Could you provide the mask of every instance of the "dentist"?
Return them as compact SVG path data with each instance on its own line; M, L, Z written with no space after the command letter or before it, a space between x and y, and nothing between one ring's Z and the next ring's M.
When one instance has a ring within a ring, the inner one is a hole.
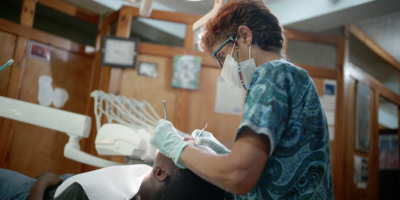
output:
M160 120L150 143L159 149L161 153L171 158L178 167L189 169L202 178L223 189L234 194L230 199L334 199L333 192L329 140L326 117L321 105L314 83L305 70L285 60L282 52L283 42L283 30L278 20L262 1L246 0L239 1L229 1L222 6L217 15L206 23L203 29L200 44L203 51L211 54L221 69L221 77L233 87L244 88L247 92L244 108L243 118L236 134L231 152L216 140L211 133L204 132L197 141L214 149L219 155L207 153L186 142L194 139L193 138L181 138L171 123L165 120ZM199 134L199 130L195 130L191 135L195 138Z

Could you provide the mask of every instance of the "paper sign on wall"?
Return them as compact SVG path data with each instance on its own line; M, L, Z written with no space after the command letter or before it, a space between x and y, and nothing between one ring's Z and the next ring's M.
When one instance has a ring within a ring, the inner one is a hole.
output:
M354 156L354 182L355 184L356 182L357 188L361 188L365 189L367 187L369 175L368 164L368 158L363 157L355 155Z
M328 123L329 137L332 142L334 139L335 114L336 104L336 88L337 84L336 80L333 80L325 79L323 88L324 90L323 94L320 98L321 104L325 112L326 118Z
M242 115L243 111L244 99L244 90L242 89L232 87L220 77L218 77L217 80L216 98L215 105L215 112L219 113L230 114L238 115Z

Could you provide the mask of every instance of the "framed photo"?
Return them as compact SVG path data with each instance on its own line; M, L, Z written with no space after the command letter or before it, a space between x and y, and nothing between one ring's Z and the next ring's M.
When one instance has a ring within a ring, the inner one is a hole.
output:
M363 152L368 153L370 149L370 123L370 88L364 84L360 82L357 82L356 93L356 140L355 149Z
M194 90L198 89L199 84L199 80L201 65L201 57L196 56L184 55L176 55L173 59L173 74L172 81L171 83L172 87L186 89Z
M50 62L51 56L51 51L52 47L48 45L43 44L35 41L30 40L28 48L28 57L37 59L42 60L48 62Z
M157 63L141 62L139 64L138 73L139 75L146 76L154 78L156 78L158 74L157 69L158 66Z
M115 67L135 68L137 55L138 51L139 38L122 38L111 36L103 36L103 44L101 64L103 65Z

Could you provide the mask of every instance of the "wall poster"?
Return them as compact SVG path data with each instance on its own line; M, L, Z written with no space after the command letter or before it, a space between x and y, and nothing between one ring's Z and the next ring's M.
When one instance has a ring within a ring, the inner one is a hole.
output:
M173 59L173 74L172 81L171 83L172 87L186 89L197 90L199 85L199 80L201 65L201 57L196 56L184 55L176 55Z
M360 82L357 82L356 93L356 140L355 149L363 152L368 153L370 148L370 88L364 84Z

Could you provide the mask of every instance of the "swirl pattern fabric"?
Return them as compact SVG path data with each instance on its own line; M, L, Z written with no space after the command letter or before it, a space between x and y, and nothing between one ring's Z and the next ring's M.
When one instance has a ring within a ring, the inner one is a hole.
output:
M256 186L245 196L235 196L234 199L334 199L330 158L330 152L328 128L325 114L320 102L314 83L305 70L283 60L276 60L264 64L257 68L253 75L247 92L243 118L238 130L238 135L243 127L247 127L259 134L264 134L268 136L270 141L270 156L266 163Z

